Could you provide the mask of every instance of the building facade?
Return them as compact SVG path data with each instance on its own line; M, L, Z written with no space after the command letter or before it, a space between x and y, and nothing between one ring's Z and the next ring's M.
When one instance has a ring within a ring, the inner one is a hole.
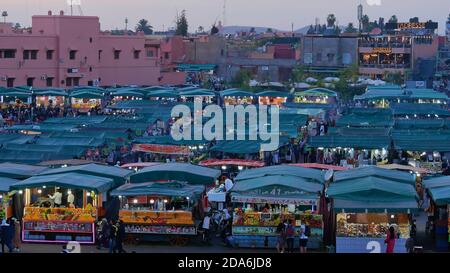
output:
M47 16L32 16L32 30L20 30L12 28L11 24L0 24L0 86L7 87L19 86L50 87L56 87L69 88L75 86L154 85L160 84L163 82L180 81L176 75L164 75L161 71L161 65L158 57L149 53L153 41L139 33L135 35L114 35L100 30L99 18L92 16L67 16L62 12L58 15L52 15L50 11Z

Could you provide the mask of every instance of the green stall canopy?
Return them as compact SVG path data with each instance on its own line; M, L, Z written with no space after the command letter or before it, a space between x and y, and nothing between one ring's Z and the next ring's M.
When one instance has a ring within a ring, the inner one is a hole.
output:
M407 172L400 171L394 170L390 170L374 166L366 166L362 167L334 173L334 182L341 182L350 181L363 178L370 177L375 177L392 181L394 181L406 184L415 185L415 179L413 175Z
M308 146L316 148L345 148L368 149L387 149L390 147L391 141L390 137L386 135L365 135L362 138L361 135L333 135L329 135L319 136L313 136L308 138Z
M440 187L428 189L431 195L431 197L437 205L442 206L450 204L450 186L446 186L448 187Z
M286 165L278 165L276 166L272 166L260 168L250 169L243 171L239 173L235 180L238 181L251 179L255 179L263 177L270 177L275 175L280 176L286 177L291 176L305 179L309 182L312 182L322 184L324 183L324 173L320 170L309 168L305 168L296 166Z
M146 183L134 184L126 184L112 191L111 194L113 196L157 196L178 197L185 198L187 197L193 200L201 194L204 190L204 186L200 185L190 185L184 182L169 182L163 183L151 182Z
M281 97L286 98L290 96L290 94L286 92L282 92L278 91L267 90L267 91L260 92L256 94L256 96L261 97Z
M237 180L232 189L232 192L238 192L244 194L256 195L260 194L265 195L271 195L274 186L280 188L284 187L286 189L283 191L279 190L281 195L289 195L293 194L292 189L298 190L300 192L297 194L311 193L316 194L320 193L323 189L323 185L316 183L309 182L305 179L301 177L288 175L271 175L269 176L265 176L242 180ZM279 195L277 193L272 195Z
M450 187L450 176L439 176L441 177L436 177L428 179L423 180L423 184L424 184L426 188L430 189L433 188L446 187Z
M40 176L35 176L19 182L12 185L11 188L13 190L19 190L29 188L37 188L45 186L60 187L68 188L73 189L78 189L94 191L98 193L108 192L107 191L113 188L113 180L108 178L77 173L63 173L59 174Z
M0 177L0 193L8 193L10 191L10 187L14 184L19 182L19 180L13 179L6 177Z
M22 164L18 164L6 162L7 163L0 163L0 176L15 179L25 179L38 174L48 169L47 167L37 166Z
M197 165L193 165L188 163L168 163L162 164L145 168L134 174L130 176L130 183L139 183L161 181L184 181L190 184L200 184L209 185L213 184L220 175L221 171L219 170L203 167Z
M220 94L220 97L252 97L256 96L254 93L238 89L228 89L223 91L222 91L218 94Z
M113 180L115 187L124 184L128 176L134 172L129 170L118 167L112 166L108 166L96 164L85 164L87 165L82 165L66 167L54 169L50 169L39 174L40 175L49 175L69 173L76 173L108 178Z

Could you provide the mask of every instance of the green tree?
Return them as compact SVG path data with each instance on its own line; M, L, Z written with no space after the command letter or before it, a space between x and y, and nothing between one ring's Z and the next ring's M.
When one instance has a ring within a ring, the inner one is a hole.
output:
M185 10L183 10L180 16L177 16L176 23L176 35L185 36L189 35L188 34L188 23Z
M409 22L412 23L419 23L419 18L417 17L412 17L414 18L410 18Z
M237 88L249 89L250 87L249 85L252 78L250 71L246 70L239 70L239 71L235 76L232 82L233 86Z
M357 31L358 30L354 27L353 23L350 22L346 28L344 32L347 33L356 33Z
M305 78L306 77L305 70L304 66L298 65L292 70L291 75L291 80L293 83L297 83L303 81Z
M392 15L388 22L391 23L398 23L398 20L396 15Z
M450 14L449 14L447 19L447 23L450 23Z
M344 68L345 69L340 70L339 74L339 78L342 79L347 82L350 81L353 83L354 83L358 80L359 74L358 64L354 63L348 67Z
M210 35L214 35L218 33L219 33L219 29L215 26L217 25L213 25L210 32L212 34Z
M255 33L256 32L255 27L251 27L249 31L251 33Z
M203 26L199 26L197 30L198 33L204 33L204 27Z
M144 19L141 19L138 23L135 28L135 30L139 32L143 32L147 35L149 35L153 34L153 27L149 24L148 20Z
M329 14L327 17L327 27L331 28L334 27L336 20L337 20L334 14Z
M13 28L16 30L18 30L22 28L20 23L16 23Z
M399 72L387 72L384 77L386 81L393 84L400 85L404 83L404 76Z
M364 15L361 20L362 26L362 28L363 32L368 32L369 30L370 19L368 15Z
M273 29L271 28L267 28L266 32L269 33L273 33Z

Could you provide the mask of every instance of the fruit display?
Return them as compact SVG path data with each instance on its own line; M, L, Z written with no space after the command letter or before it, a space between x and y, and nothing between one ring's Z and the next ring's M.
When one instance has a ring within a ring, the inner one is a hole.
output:
M97 212L96 208L90 207L85 209L75 208L51 208L29 207L24 208L24 215L23 219L26 221L64 221L83 222L92 223L96 220L97 216Z
M122 210L118 213L121 220L128 224L136 224L159 225L194 225L192 217L192 213L188 211L159 211L139 210Z
M409 238L410 224L409 226L408 214L397 214L393 215L387 214L377 214L373 213L365 214L351 214L341 213L337 215L337 237L360 237L383 238L385 237L390 226L393 225L400 236L400 238Z
M293 220L296 226L306 225L312 228L323 229L323 220L322 215L318 214L302 213L274 213L252 212L244 212L240 209L236 209L233 218L233 226L252 226L271 227L275 227L285 220Z

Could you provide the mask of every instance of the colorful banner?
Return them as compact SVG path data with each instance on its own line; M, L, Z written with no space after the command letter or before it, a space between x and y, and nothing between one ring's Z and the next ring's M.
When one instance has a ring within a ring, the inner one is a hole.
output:
M271 204L278 204L283 205L287 204L304 205L308 206L317 204L317 200L313 199L310 200L306 199L284 198L280 197L281 198L261 197L242 196L236 195L232 195L231 199L232 202L243 203L255 203L266 204L264 203Z
M169 145L147 144L134 144L132 150L134 152L142 152L159 154L176 155L182 155L189 156L191 153L189 149L189 147L183 146Z
M51 208L29 207L24 208L24 221L68 221L75 222L92 223L96 220L97 214L97 209L95 208L86 209L72 208Z
M194 226L163 226L141 225L126 225L125 230L126 233L145 234L151 234L172 235L170 234L177 235L195 235L197 234L196 227Z
M119 211L119 216L121 220L128 224L136 224L159 225L194 225L192 217L192 213L188 211L140 211L124 210Z

